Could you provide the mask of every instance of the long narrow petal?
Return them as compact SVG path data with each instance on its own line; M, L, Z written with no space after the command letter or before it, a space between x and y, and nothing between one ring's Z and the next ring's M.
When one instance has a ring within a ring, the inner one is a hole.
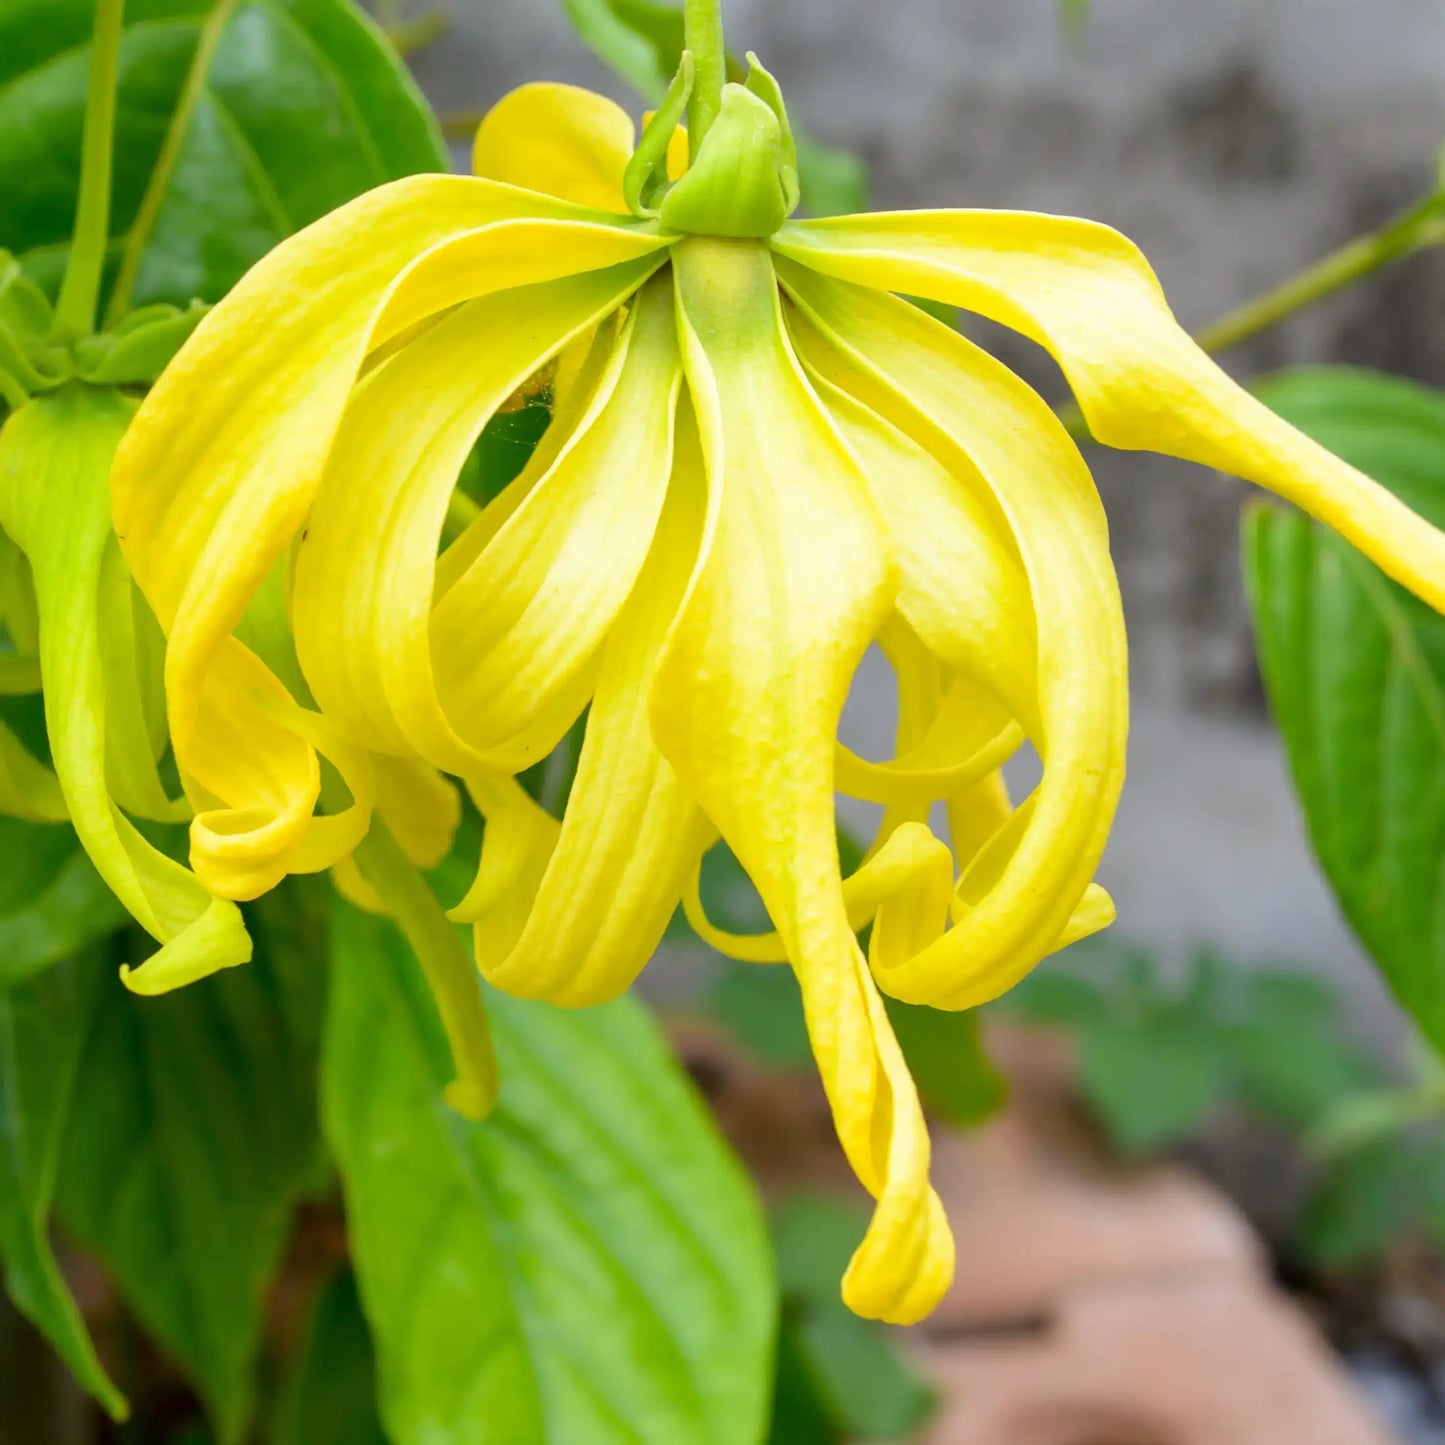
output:
M953 1243L928 1180L929 1148L918 1100L846 915L835 837L832 763L838 718L853 670L889 608L892 579L879 518L862 476L805 380L784 336L772 264L762 246L689 238L673 252L684 359L712 491L710 529L702 562L662 659L653 691L652 720L658 746L749 871L779 931L801 985L809 1031L844 1150L878 1208L845 1283L845 1299L861 1313L902 1322L917 1319L937 1302L952 1273Z
M557 841L520 938L505 958L477 954L484 976L501 989L579 1007L611 997L628 987L656 949L691 871L714 835L710 825L652 741L649 717L649 688L658 657L690 577L701 536L705 496L700 456L686 424L669 498L648 562L608 639L577 772Z
M1445 536L1380 486L1296 430L1231 381L1179 327L1145 258L1131 242L1110 228L1087 221L1026 213L937 211L823 219L788 227L776 242L779 250L820 272L871 287L908 292L966 307L1013 327L1048 348L1063 367L1095 436L1109 446L1164 452L1232 473L1278 493L1340 532L1392 576L1439 610L1445 610Z
M472 162L475 175L542 192L588 207L625 214L628 209L622 195L622 176L635 144L635 126L625 111L607 97L570 85L540 82L524 85L503 97L485 116L474 138Z
M952 1008L968 1007L1005 991L1055 945L1093 877L1108 836L1122 781L1127 724L1127 677L1123 623L1102 508L1084 462L1052 413L1028 387L971 343L902 300L823 278L790 264L779 263L789 293L844 361L836 370L852 394L924 445L953 475L988 489L1012 533L1032 594L1038 640L1039 744L1045 775L1031 800L985 846L958 882L958 922L938 943L883 975L886 989L907 1000Z
M222 801L221 814L198 825L197 846L250 832L255 876L284 874L307 845L308 834L338 834L328 819L312 819L318 770L313 746L296 729L286 743L275 688L228 639L307 513L347 397L369 347L439 309L474 296L644 256L662 243L635 228L513 188L471 178L431 176L396 182L345 206L276 248L207 317L141 408L118 453L113 482L116 529L132 571L169 638L166 671L172 741L184 781ZM234 756L234 765L202 735L225 719L244 749L270 739L274 762ZM312 855L337 851L318 842Z
M661 276L645 286L633 305L619 350L617 377L594 417L584 425L466 573L439 599L432 618L432 640L443 704L451 716L465 719L468 742L511 770L529 764L554 746L561 732L530 739L528 751L505 747L549 699L567 696L587 675L587 667L632 588L650 547L668 485L673 445L673 423L681 378L670 284ZM556 722L564 730L581 707L562 708Z
M297 556L291 610L301 666L322 709L371 749L422 756L439 768L465 776L510 760L488 757L486 747L504 741L549 700L548 685L565 684L570 674L565 659L550 679L546 669L563 652L581 662L563 632L588 626L586 600L572 607L572 578L608 580L623 598L630 583L625 553L610 546L593 554L564 524L596 494L637 531L633 576L647 548L666 477L667 416L662 413L661 481L650 481L637 448L613 458L599 481L584 471L568 475L556 489L540 481L465 575L453 582L440 599L453 621L449 628L433 616L435 562L448 502L462 463L484 424L516 386L568 341L618 307L642 280L649 261L467 303L372 374L359 390L342 423ZM470 693L466 678L487 665L487 643L509 620L505 606L494 627L487 606L493 593L503 593L515 618L540 591L540 610L551 609L548 628L530 635L543 655L507 655L503 672L487 671L484 689ZM630 510L631 495L651 486L651 515ZM648 399L630 395L625 425L655 428L631 407ZM585 703L585 691L557 723L562 732ZM524 545L513 551L503 540L520 529ZM500 554L506 557L513 576L487 563ZM560 520L549 515L553 496L564 501Z
M247 960L252 950L238 908L211 896L188 870L155 849L114 805L107 780L107 703L99 609L102 571L111 538L107 482L113 451L132 415L132 404L118 395L73 387L46 396L11 416L0 433L0 524L28 557L37 597L46 719L56 776L76 832L101 875L138 922L164 946L136 972L122 971L130 986L138 992L159 992Z

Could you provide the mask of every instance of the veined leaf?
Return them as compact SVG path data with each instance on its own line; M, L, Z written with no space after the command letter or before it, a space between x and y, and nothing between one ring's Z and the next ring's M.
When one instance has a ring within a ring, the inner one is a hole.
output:
M1445 619L1391 581L1340 537L1297 513L1263 505L1250 511L1244 529L1244 557L1262 667L1316 854L1348 920L1402 1003L1437 1049L1445 1049L1445 705ZM1284 376L1260 391L1264 399L1289 420L1385 485L1437 525L1445 524L1445 397L1413 384L1363 371L1319 370Z
M360 9L346 0L130 0L121 52L113 217L113 262L130 292L130 303L216 301L256 259L285 236L371 186L410 172L446 168L438 130L405 69ZM18 254L28 273L52 291L63 272L74 211L94 0L0 0L0 247Z
M257 948L253 961L161 998L134 998L111 973L82 1055L62 1158L55 1206L68 1229L102 1260L131 1309L189 1377L207 1403L222 1443L240 1439L250 1410L252 1362L258 1340L263 1288L283 1245L291 1207L324 1167L314 1102L323 980L324 931L314 910L297 906L314 893L294 885L258 905L250 921Z
M52 1254L47 1228L61 1142L70 1111L82 1049L104 991L105 979L115 980L109 960L92 952L57 966L23 986L0 994L0 1254L8 1290L17 1307L41 1330L83 1385L118 1419L125 1416L125 1402L97 1360L91 1341Z
M758 1204L646 1014L630 999L579 1012L488 993L502 1082L500 1104L488 1121L472 1125L447 1109L440 1096L451 1069L443 1035L418 967L391 926L337 903L333 916L335 964L324 1051L323 1094L327 1134L343 1176L357 1272L378 1350L383 1420L395 1445L573 1444L753 1445L763 1430L773 1324L771 1276Z

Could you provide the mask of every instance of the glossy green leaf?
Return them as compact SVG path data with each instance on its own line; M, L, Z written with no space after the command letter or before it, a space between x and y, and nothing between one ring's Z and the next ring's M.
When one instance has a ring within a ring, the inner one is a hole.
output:
M388 1445L377 1415L374 1351L352 1272L344 1270L325 1283L314 1304L298 1354L284 1387L268 1439L269 1445Z
M81 1061L56 1194L57 1211L68 1229L101 1259L135 1315L184 1370L206 1402L222 1445L240 1439L249 1415L264 1286L284 1243L292 1203L318 1179L323 1166L315 1103L318 1040L324 981L324 933L309 890L293 884L268 897L249 918L257 949L253 961L161 998L135 998L111 974Z
M1400 1000L1438 1050L1445 1047L1445 916L1440 907L1445 866L1445 620L1391 581L1342 539L1301 515L1268 505L1252 509L1244 527L1244 557L1262 668L1315 851L1345 915ZM1407 382L1362 371L1328 370L1289 374L1260 390L1264 399L1289 420L1385 485L1437 525L1445 524L1445 396Z
M36 825L0 816L0 855L7 863L0 877L0 991L13 987L115 930L124 920L124 912L79 845L71 828L61 825Z
M256 259L283 237L371 186L413 171L446 168L439 133L407 72L359 7L346 0L130 0L121 58L113 218L113 266L133 276L132 304L218 299ZM0 0L0 247L17 253L31 276L53 291L63 271L74 210L93 0Z
M91 953L63 963L24 986L0 994L0 1257L10 1298L44 1334L81 1383L118 1419L125 1416L124 1400L99 1363L81 1317L56 1264L48 1238L48 1221L62 1138L69 1118L82 1051L102 998L104 981L115 977L108 959Z
M493 1442L751 1445L761 1434L772 1341L773 1299L765 1241L756 1199L644 1011L629 999L577 1013L488 993L502 1080L500 1104L487 1122L471 1125L444 1107L440 1094L451 1068L438 1018L417 966L390 925L338 904L334 913L334 973L326 1034L323 1089L327 1134L343 1176L356 1268L378 1350L383 1418L395 1445L488 1445Z

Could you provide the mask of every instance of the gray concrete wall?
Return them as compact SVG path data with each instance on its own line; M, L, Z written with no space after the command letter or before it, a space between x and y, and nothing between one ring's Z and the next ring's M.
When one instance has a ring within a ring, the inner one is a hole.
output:
M871 162L877 206L983 205L1077 212L1120 226L1148 251L1186 324L1202 325L1423 191L1445 130L1445 4L1440 0L1095 0L1082 47L1061 40L1053 0L737 0L727 8L733 46L756 49L782 81L795 114L822 139L855 148ZM1120 932L1174 955L1208 942L1235 958L1312 961L1350 981L1366 1018L1387 1027L1390 1012L1313 867L1258 686L1235 554L1239 485L1178 463L1101 453L1091 458L1109 510L1131 631L1136 705L1130 780L1104 874L1120 905ZM1427 255L1293 321L1228 360L1242 372L1323 359L1375 365L1445 384L1445 255ZM482 107L525 77L569 80L626 95L569 33L558 0L452 0L453 33L417 63L425 85L441 109ZM881 752L891 706L877 671L865 671L848 727ZM1004 353L1053 396L1058 377L1022 344L1004 342Z

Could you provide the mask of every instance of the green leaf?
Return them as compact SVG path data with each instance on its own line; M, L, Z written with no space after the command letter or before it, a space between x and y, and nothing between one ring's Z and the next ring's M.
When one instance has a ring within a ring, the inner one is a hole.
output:
M577 1013L488 993L502 1082L500 1106L484 1124L469 1124L442 1105L441 1091L451 1067L438 1019L418 967L391 926L337 903L333 914L335 967L326 1033L323 1088L326 1129L344 1179L355 1263L378 1350L383 1418L395 1445L477 1445L509 1441L749 1445L761 1434L772 1342L773 1302L765 1241L755 1198L645 1012L629 999Z
M352 1272L343 1270L325 1283L313 1307L298 1356L283 1389L268 1440L271 1445L388 1445L377 1415L374 1351Z
M62 1157L56 1203L65 1226L103 1261L133 1312L188 1375L207 1404L222 1443L240 1439L249 1415L263 1289L285 1240L291 1207L324 1167L314 1099L323 980L324 935L312 890L293 882L286 890L268 896L251 917L255 960L161 998L135 998L111 975L83 1055Z
M1445 620L1391 581L1341 538L1299 514L1261 505L1250 512L1244 528L1244 559L1263 673L1316 854L1346 916L1399 999L1437 1049L1445 1049L1445 933L1439 909L1440 880L1445 870ZM1413 384L1363 371L1327 370L1290 374L1261 389L1261 396L1282 415L1385 485L1438 526L1445 523L1445 396Z
M78 1379L117 1420L125 1417L125 1401L98 1362L91 1341L50 1249L47 1227L62 1137L67 1124L83 1045L102 997L104 980L115 976L107 958L92 953L63 963L24 986L0 994L0 1202L0 1255L10 1296L18 1307L44 1334Z
M772 1226L784 1312L785 1347L780 1357L780 1382L785 1388L783 1402L790 1414L804 1419L816 1412L832 1423L841 1438L889 1441L913 1434L932 1413L936 1397L900 1358L885 1327L857 1317L842 1304L838 1284L866 1226L866 1216L853 1204L825 1195L803 1194L786 1201L773 1215ZM787 1439L775 1429L774 1439Z
M0 853L7 865L0 877L0 991L17 985L112 932L124 922L124 912L79 845L69 826L31 824L0 816Z
M1227 1094L1230 1082L1226 1061L1216 1034L1182 1014L1141 1024L1123 1022L1092 1026L1083 1035L1079 1078L1085 1094L1114 1140L1124 1151L1142 1152L1185 1138Z
M130 302L217 300L249 266L283 237L375 184L420 170L447 168L437 127L404 67L360 9L346 0L131 0L122 50L112 227L114 264L135 276ZM0 0L0 248L16 252L30 275L53 292L64 269L75 202L93 0Z

